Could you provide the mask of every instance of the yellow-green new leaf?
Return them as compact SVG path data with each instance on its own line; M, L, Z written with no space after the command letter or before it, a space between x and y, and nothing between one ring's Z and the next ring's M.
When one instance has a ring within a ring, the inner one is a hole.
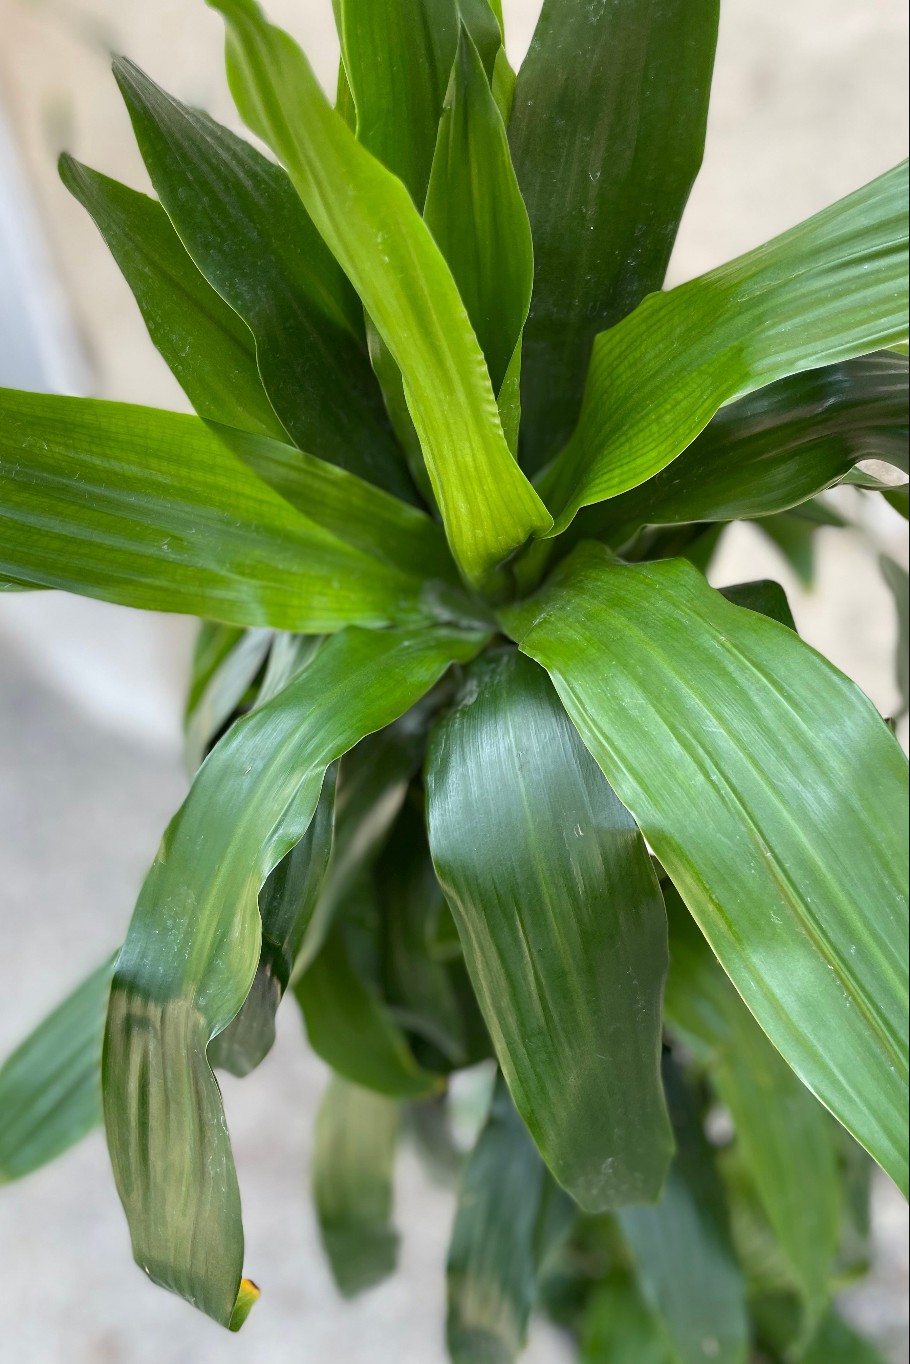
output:
M692 566L680 560L620 566L600 547L587 543L576 550L553 585L508 617L523 650L546 667L573 721L624 805L630 810L736 987L768 1036L804 1082L897 1181L906 1187L907 1123L907 763L895 739L861 691L785 626L725 601Z
M209 0L228 21L228 60L232 89L245 121L270 144L284 163L314 223L351 280L402 373L407 400L449 541L462 571L471 582L479 583L534 533L548 530L553 520L515 462L506 443L483 356L448 267L402 183L363 148L326 101L302 52L288 35L268 24L253 0Z
M665 914L658 884L642 837L579 739L543 670L511 649L477 662L469 672L453 711L432 733L426 772L430 845L437 876L453 911L474 988L514 1102L555 1177L590 1212L657 1197L674 1149L660 1081L661 999L667 959Z
M786 376L887 347L905 332L908 303L907 263L906 162L817 215L753 251L670 292L651 294L631 315L595 340L580 418L572 438L544 475L541 486L558 513L556 531L563 529L581 507L622 493L658 473L687 447L723 405Z
M252 984L260 954L261 928L257 897L270 872L303 837L314 814L327 767L366 734L391 723L428 691L453 660L468 661L483 640L447 631L367 631L351 629L327 642L307 668L270 702L238 721L201 767L187 799L165 832L161 848L140 895L112 984L103 1060L104 1114L114 1175L128 1218L136 1260L156 1282L173 1290L226 1326L245 1299L242 1283L243 1240L238 1186L218 1087L206 1054L209 1043L236 1016Z

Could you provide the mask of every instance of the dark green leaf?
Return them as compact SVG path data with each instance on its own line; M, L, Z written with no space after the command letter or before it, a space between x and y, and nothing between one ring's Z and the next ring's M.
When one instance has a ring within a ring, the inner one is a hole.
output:
M496 1087L489 1118L463 1171L447 1264L448 1300L447 1338L452 1364L513 1364L524 1343L528 1320L537 1294L538 1222L544 1198L546 1170L501 1080Z
M720 589L721 595L733 604L756 612L779 622L792 630L796 629L794 620L785 591L778 583L772 580L757 580L752 582L734 585Z
M885 1364L884 1356L871 1342L863 1338L835 1314L831 1312L822 1325L808 1350L802 1357L801 1364Z
M886 501L906 520L910 519L908 515L908 498L910 498L910 493L908 493L908 484L897 488L884 490L883 495Z
M455 915L468 968L502 1069L517 1107L554 1175L583 1207L594 1210L657 1197L673 1150L660 1081L661 996L666 968L666 922L659 888L643 839L578 738L544 672L512 649L482 659L468 673L454 712L432 732L427 768L429 835L436 872Z
M100 1059L105 1015L114 963L113 957L96 970L49 1014L0 1066L0 1184L20 1178L52 1160L84 1137L101 1118Z
M356 114L356 134L359 141L406 185L418 210L423 207L442 108L458 39L458 12L456 0L385 0L381 5L372 0L335 0L334 6L342 51L342 59Z
M336 1284L343 1295L352 1296L381 1281L395 1270L398 1237L392 1225L394 1163L399 1123L398 1103L333 1075L325 1093L316 1120L312 1172L313 1190L322 1241Z
M546 666L579 732L670 875L731 979L771 1040L805 1082L897 1181L905 1179L907 1103L906 1021L906 762L895 740L860 690L784 626L724 601L692 567L680 561L622 566L590 543L576 550L557 582L509 618L523 650Z
M103 1063L104 1110L113 1169L130 1225L136 1259L155 1281L174 1290L227 1326L231 1322L241 1285L243 1239L237 1182L219 1093L205 1053L209 1043L236 1016L252 984L260 954L261 928L256 898L268 875L303 837L314 814L327 767L365 735L393 721L426 693L454 659L467 661L483 640L447 632L371 632L352 629L328 641L307 668L271 702L239 720L203 764L186 800L166 831L160 852L142 889L112 985Z
M859 461L872 458L898 463L905 456L907 441L907 363L885 351L780 380L722 409L687 449L655 477L623 494L581 512L571 531L572 539L601 537L618 546L642 525L737 519L769 515L799 504L840 480Z
M254 337L241 317L219 295L196 268L161 205L64 155L58 165L62 182L91 215L134 294L150 336L199 415L236 428L283 440L287 436L265 393L258 372Z
M665 1065L666 1089L679 1148L662 1195L657 1205L625 1208L617 1214L624 1236L632 1252L641 1293L663 1325L678 1364L746 1364L749 1337L744 1282L730 1240L724 1196L700 1122L698 1109L675 1070Z
M228 75L243 118L282 159L313 221L352 282L403 375L406 397L453 553L469 581L480 582L532 534L550 527L551 518L513 459L505 439L483 357L448 267L403 185L362 147L325 100L302 52L288 35L268 24L253 0L208 0L228 21Z
M644 1304L633 1280L625 1274L615 1274L595 1290L585 1310L583 1323L580 1364L669 1364L669 1351L667 1339L649 1308Z
M534 471L569 438L577 417L594 335L617 323L648 293L661 287L684 205L701 162L718 18L718 0L546 0L530 50L518 76L509 131L518 178L531 220L535 260L534 295L526 333L522 393L526 418L521 453Z
M363 343L361 313L351 288L306 213L285 173L249 144L198 111L191 110L159 88L133 64L118 57L114 67L152 183L185 248L205 278L245 322L255 338L259 370L271 403L295 444L400 495L411 496L409 480L388 427Z
M515 410L503 424L518 433L517 381L512 396L500 392L520 340L530 301L534 270L530 226L511 162L505 128L476 47L462 27L437 142L425 208L425 220L448 263L486 359L492 385L503 411L503 397L515 402Z
M419 582L348 545L317 523L322 464L311 457L314 494L311 520L293 508L251 472L233 451L282 450L267 439L208 425L198 418L128 405L0 390L0 571L45 585L140 608L188 613L231 623L313 631L334 631L351 622L377 625L419 617ZM356 500L367 485L341 473Z
M821 213L744 256L672 291L650 295L633 314L596 339L578 427L543 481L551 504L560 509L556 529L563 529L582 506L612 497L650 479L686 449L722 406L789 375L846 360L884 347L907 326L906 162Z
M810 589L814 583L815 573L815 535L819 525L792 512L785 512L778 515L760 519L756 523L758 529L771 541L799 579L804 588Z

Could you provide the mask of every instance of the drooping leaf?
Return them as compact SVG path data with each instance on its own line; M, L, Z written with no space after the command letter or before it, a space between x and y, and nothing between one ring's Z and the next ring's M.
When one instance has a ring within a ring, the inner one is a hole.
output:
M511 456L505 439L482 354L447 265L401 182L359 145L340 117L328 106L302 52L286 34L268 24L253 0L209 0L228 21L228 63L231 86L245 122L271 145L284 164L317 228L351 280L402 373L406 397L452 550L468 580L481 581L536 531L548 529L552 519Z
M626 1274L616 1273L595 1289L585 1309L583 1321L580 1364L669 1364L669 1348L667 1339L653 1314L643 1301L633 1279Z
M834 1123L763 1034L722 971L674 887L667 885L664 892L671 928L671 967L666 990L666 1017L679 1038L707 1064L712 1086L733 1118L739 1154L787 1260L806 1307L805 1329L811 1334L829 1297L829 1281L839 1236L840 1186Z
M17 1179L50 1162L88 1133L101 1118L100 1062L105 1013L114 965L113 957L91 974L25 1038L0 1067L0 1184Z
M113 66L152 183L187 252L210 284L246 323L255 340L258 365L270 402L296 445L401 496L411 497L410 483L386 421L366 352L358 303L346 279L311 222L285 172L250 145L199 111L191 110L158 87L133 64L118 57Z
M544 672L512 649L484 658L469 671L454 710L432 733L427 766L429 836L436 872L454 913L471 978L504 1075L518 1109L556 1178L585 1209L596 1210L657 1196L673 1150L660 1081L661 996L666 966L666 923L658 884L643 839L577 736Z
M641 525L739 519L764 516L798 505L841 479L859 461L872 458L896 463L907 455L907 362L884 351L782 379L722 409L686 450L654 477L627 492L581 511L570 532L572 539L603 538L615 545L623 544Z
M509 130L515 166L532 225L535 261L534 295L526 333L522 393L526 418L521 455L534 471L567 440L577 419L593 338L637 307L644 295L661 287L682 212L701 161L718 19L718 0L645 0L604 4L599 0L546 0L529 52L519 72Z
M153 200L63 155L58 168L64 185L91 215L136 299L151 338L200 417L284 441L287 435L266 395L258 372L254 339L245 322L210 285L191 260L164 209Z
M643 1296L662 1324L672 1348L672 1358L680 1364L745 1364L748 1355L749 1331L745 1301L745 1284L732 1247L723 1192L702 1128L697 1105L674 1067L664 1064L666 1088L678 1149L662 1194L656 1205L624 1208L616 1215L634 1260L637 1280Z
M129 606L192 614L233 624L332 632L351 622L376 625L418 617L420 583L346 543L317 523L320 508L315 495L310 518L295 510L249 470L233 451L272 447L267 439L208 425L198 418L122 404L0 390L0 571L48 586ZM347 476L355 500L366 485ZM232 449L216 432L228 433Z
M399 1105L394 1101L335 1076L331 1077L316 1118L312 1173L313 1191L322 1242L337 1286L344 1296L352 1296L381 1281L395 1270L398 1241L392 1222L394 1164L399 1124Z
M789 375L844 361L887 346L907 326L906 162L774 240L697 279L666 292L650 295L629 317L595 340L578 427L543 479L546 497L559 512L554 533L567 525L580 507L618 495L659 473L690 444L722 406Z
M897 641L895 657L895 676L901 700L899 716L905 715L910 707L910 622L910 579L906 570L893 559L886 555L880 555L879 566L883 577L894 599L897 622Z
M545 666L581 735L666 869L735 986L771 1040L807 1085L897 1181L906 1178L906 900L906 762L894 738L860 691L786 627L724 601L692 567L678 560L624 567L612 562L606 551L589 543L575 551L558 581L507 619L523 650Z
M243 1077L260 1064L275 1042L275 1014L289 983L293 967L317 903L331 855L334 828L335 774L334 766L327 771L313 817L302 838L269 874L258 895L261 930L260 956L253 982L239 1012L208 1046L209 1064Z
M230 720L253 683L269 652L274 635L272 631L259 629L243 632L212 674L198 695L187 720L184 744L184 759L187 770L192 775L202 762L211 744Z
M423 217L447 261L485 357L494 393L500 395L527 317L534 273L530 227L511 161L505 127L488 82L477 48L462 26L434 157ZM508 425L517 433L517 410Z
M351 91L356 117L356 137L377 159L403 181L418 209L423 208L440 118L458 39L458 11L456 0L386 0L382 5L370 0L336 0L334 5L345 74Z
M545 1193L546 1169L501 1080L495 1089L489 1117L462 1174L447 1264L448 1305L447 1338L451 1364L513 1364L524 1343L529 1317L537 1295L537 1227Z
M252 984L260 954L261 931L257 897L268 875L303 837L313 816L327 767L366 734L389 723L415 703L455 659L466 661L484 641L450 631L374 632L352 629L329 640L306 669L271 702L239 720L203 764L186 800L166 831L160 851L140 895L112 985L103 1062L104 1111L113 1170L130 1226L136 1260L156 1282L175 1291L226 1326L231 1322L241 1283L243 1243L237 1182L219 1093L205 1053L209 1043L237 1014Z

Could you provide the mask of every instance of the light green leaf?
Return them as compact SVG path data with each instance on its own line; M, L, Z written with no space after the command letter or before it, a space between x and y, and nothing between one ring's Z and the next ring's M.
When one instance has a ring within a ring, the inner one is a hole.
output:
M334 5L344 68L354 101L357 138L379 161L403 181L418 209L423 207L442 108L458 39L458 12L456 0L386 0L382 5L370 0L335 0Z
M440 630L372 632L352 629L328 641L308 667L271 702L238 721L201 767L186 800L166 831L158 857L142 889L112 985L103 1062L104 1112L113 1170L130 1226L136 1260L156 1282L176 1292L226 1326L231 1322L241 1283L243 1248L239 1193L219 1091L206 1056L207 1045L236 1016L252 984L260 954L261 928L256 898L268 875L303 837L314 814L327 767L365 735L393 721L428 691L453 660L467 661L483 640Z
M315 632L334 631L351 622L375 625L421 617L420 582L353 548L293 508L246 468L234 451L272 448L266 439L213 427L194 417L121 404L0 390L0 572L79 594L146 609L188 613L231 623ZM321 481L319 461L311 460L316 494ZM366 485L347 475L354 499ZM310 513L319 517L316 495Z
M633 815L748 1007L797 1074L896 1180L905 1180L907 1132L906 979L906 762L895 740L860 690L784 626L724 601L691 566L677 560L631 566L617 564L600 548L588 543L574 552L559 581L508 618L523 650L547 668L572 720L620 798Z
M548 529L552 520L512 457L505 440L482 354L447 265L401 182L359 145L340 117L328 106L302 52L286 34L267 23L253 0L209 0L228 20L228 65L232 89L243 117L284 162L309 214L353 284L402 373L406 396L452 550L468 580L479 583L535 532Z
M256 629L244 632L214 670L199 693L187 718L184 745L184 760L190 777L201 764L209 748L236 712L261 669L269 652L274 635L272 631Z
M118 57L113 68L154 187L187 252L213 288L246 323L255 339L259 370L271 403L295 444L403 497L413 497L409 478L388 427L366 353L359 304L347 280L311 222L286 174L250 145L199 111L191 110L159 88L133 64Z
M500 394L528 314L534 271L530 226L512 166L506 132L476 47L462 26L456 58L442 116L424 212L425 220L450 268L485 357L494 392ZM517 394L517 360L513 386Z
M684 451L722 406L786 376L839 362L885 347L907 327L906 163L756 250L671 291L651 295L630 316L595 341L579 423L571 439L542 480L552 505L561 509L555 530L563 530L580 507L617 495L651 478Z
M625 493L581 511L569 532L570 539L601 538L620 546L642 525L740 519L765 516L796 506L834 484L861 460L878 459L899 465L907 456L907 363L885 351L786 378L721 409L691 445L656 476Z
M669 1364L669 1350L667 1340L650 1310L643 1302L633 1280L625 1274L616 1273L596 1288L586 1306L583 1320L580 1364Z
M666 885L665 894L671 930L671 966L665 1000L668 1023L690 1050L705 1061L714 1090L733 1118L739 1153L806 1305L805 1329L811 1334L828 1300L830 1278L840 1230L840 1185L836 1146L836 1128L829 1114L807 1090L758 1027L720 967L673 886Z
M529 1317L537 1295L538 1223L545 1195L546 1170L500 1079L495 1090L490 1114L462 1175L447 1265L448 1302L447 1337L451 1364L512 1364L523 1347Z
M667 959L665 915L657 881L643 839L578 738L543 670L511 649L482 659L469 671L454 710L432 733L426 773L430 845L438 878L453 910L472 982L514 1102L555 1177L585 1209L596 1210L657 1197L672 1155L672 1140L660 1083L661 999Z
M397 1257L398 1237L392 1225L394 1164L399 1124L399 1104L383 1096L352 1084L336 1075L329 1081L316 1118L312 1171L313 1191L322 1242L338 1289L349 1298L381 1281L394 1271Z
M20 1043L0 1068L0 1184L18 1179L56 1158L86 1135L101 1118L100 1059L105 1015L114 963L113 957L91 974Z
M65 186L91 215L135 296L151 338L199 415L233 427L285 441L287 435L264 391L257 367L255 344L249 328L197 270L163 208L153 200L63 155L58 170Z
M660 1321L672 1346L672 1359L679 1364L746 1364L749 1339L744 1283L731 1243L723 1192L701 1124L694 1097L686 1092L681 1077L669 1064L664 1066L666 1088L679 1150L657 1205L624 1208L616 1215L632 1254L641 1293Z
M569 438L578 414L594 335L623 319L648 293L661 287L682 212L701 161L718 19L718 0L629 0L605 5L601 0L545 0L532 44L519 73L509 129L513 158L532 225L535 261L534 295L526 331L522 399L526 417L521 454L530 469L535 470Z

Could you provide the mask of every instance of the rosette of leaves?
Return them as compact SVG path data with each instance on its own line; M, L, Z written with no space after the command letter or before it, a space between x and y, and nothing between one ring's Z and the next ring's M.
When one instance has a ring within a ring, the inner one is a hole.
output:
M137 1261L150 1277L235 1329L259 1293L244 1269L240 1197L214 1066L245 1075L268 1053L282 996L296 997L310 1044L335 1072L317 1121L313 1193L327 1251L342 1290L356 1293L395 1266L392 1171L402 1109L427 1148L458 1164L446 1131L449 1076L483 1061L497 1073L487 1120L463 1165L448 1267L450 1352L458 1362L514 1359L537 1301L566 1324L586 1361L857 1358L865 1348L830 1313L832 1290L862 1266L871 1162L907 1186L906 766L891 729L857 688L798 636L781 589L764 582L714 590L703 574L724 525L754 519L796 554L825 515L817 495L846 480L902 501L863 461L906 467L906 166L893 170L765 245L683 286L662 290L668 258L702 151L717 25L717 0L548 0L518 76L507 61L498 6L482 0L335 0L343 61L333 108L296 44L249 0L211 0L226 20L228 75L241 117L271 155L176 100L124 59L114 68L157 199L62 157L62 180L93 217L197 416L25 392L0 395L0 570L6 590L51 588L203 618L187 713L190 793L168 827L121 949L27 1039L0 1072L0 1174L14 1179L67 1148L101 1115ZM719 1104L729 1130L722 1145L704 1135Z

